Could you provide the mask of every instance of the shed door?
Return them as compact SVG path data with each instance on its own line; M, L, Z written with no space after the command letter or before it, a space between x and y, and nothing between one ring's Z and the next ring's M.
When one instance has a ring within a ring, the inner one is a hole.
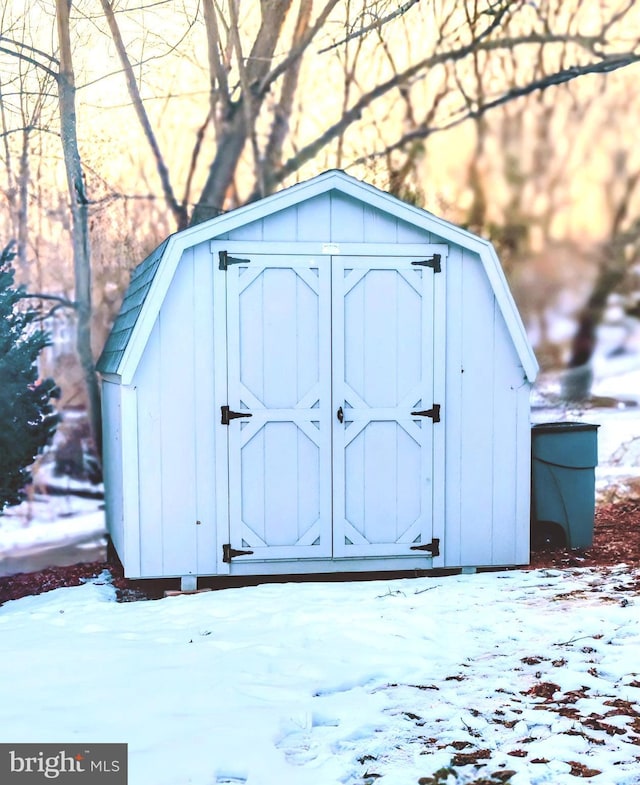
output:
M414 547L431 544L432 536L432 502L433 420L427 415L414 414L433 409L433 270L412 263L413 259L350 257L335 257L333 267L333 407L343 409L343 424L334 421L333 467L334 477L334 556L418 555Z
M269 559L331 556L331 472L330 269L325 258L321 266L312 257L277 257L252 255L249 263L230 264L227 271L228 403L231 410L252 415L231 421L228 428L230 542L234 549L253 551L244 558Z
M427 545L432 539L432 419L413 413L433 407L433 270L412 264L416 257L320 257L251 255L251 259L227 266L228 404L233 413L247 413L228 424L230 542L234 550L243 550L242 560L396 555L417 556L416 546Z

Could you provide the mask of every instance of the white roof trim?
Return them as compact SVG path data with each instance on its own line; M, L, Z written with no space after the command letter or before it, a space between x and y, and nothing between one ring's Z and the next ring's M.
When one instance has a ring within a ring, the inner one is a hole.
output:
M424 210L405 203L390 195L339 170L331 170L265 198L189 228L170 237L153 281L131 335L118 369L122 384L131 383L182 254L187 249L277 212L332 190L336 190L416 226L479 254L527 379L531 382L535 380L539 367L495 250L490 242Z

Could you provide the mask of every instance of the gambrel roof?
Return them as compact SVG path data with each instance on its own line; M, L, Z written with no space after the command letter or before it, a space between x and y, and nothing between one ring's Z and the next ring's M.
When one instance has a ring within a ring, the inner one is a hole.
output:
M229 232L318 196L335 191L459 246L478 254L490 283L498 305L527 378L532 382L538 373L538 365L496 253L490 242L461 228L338 170L330 170L311 179L292 186L272 195L171 235L134 270L118 316L97 365L102 374L117 377L124 385L131 382L181 257L184 250L206 241L221 237Z

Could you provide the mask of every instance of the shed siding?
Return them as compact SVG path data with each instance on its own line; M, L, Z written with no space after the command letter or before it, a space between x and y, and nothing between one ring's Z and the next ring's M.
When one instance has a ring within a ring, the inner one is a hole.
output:
M123 560L124 528L123 491L123 456L122 433L121 396L122 386L104 381L102 389L102 412L104 437L103 454L106 519L107 529L116 550Z
M373 242L400 243L433 242L430 233L341 193L331 191L224 234L220 239L255 241L309 241L338 243L343 242Z
M492 443L494 472L492 493L493 505L493 527L488 537L492 547L492 564L522 563L529 560L518 555L516 545L516 529L528 528L528 519L524 521L518 517L517 498L521 491L518 475L521 469L520 455L526 444L518 430L518 419L522 414L519 408L519 391L524 383L524 373L516 356L500 311L495 303L493 316L494 328L493 382Z
M462 311L462 250L456 246L450 246L445 273L447 277L446 294L446 372L445 393L446 409L443 413L443 422L446 430L445 437L445 514L444 565L461 565L462 531L462 458L461 447L463 372L462 361L463 332L461 315ZM452 488L457 488L459 492L453 492Z
M313 241L326 242L331 219L331 197L327 193L298 204L295 209L297 217L297 232L296 239L300 241Z
M144 576L194 574L198 572L198 539L210 540L214 525L212 511L213 499L202 502L206 492L213 488L212 474L209 488L199 487L207 478L199 476L199 464L205 469L212 466L213 434L213 381L211 279L212 255L202 246L184 252L147 345L135 379L139 391L138 410L138 442L145 447L140 462L140 501L141 571ZM204 521L199 524L198 502L203 505ZM208 570L212 569L209 555Z
M156 320L133 381L138 393L138 417L137 424L139 445L141 450L139 472L140 514L141 564L141 576L152 576L162 574L162 525L163 516L161 487L162 477L162 436L161 432L162 414L160 406L161 373L160 360L160 325ZM166 455L165 460L170 460L170 455Z
M447 262L447 371L445 428L447 428L445 565L482 565L526 562L528 557L521 545L515 545L514 523L521 533L516 540L521 543L528 528L528 512L518 501L528 469L528 431L521 427L524 374L487 278L477 255L452 245Z
M214 351L214 331L213 294L214 266L209 241L193 248L194 283L193 317L194 331L194 373L195 377L193 413L196 420L193 434L195 442L196 521L197 574L216 573L216 522L215 475L215 428L218 418L214 408L215 402L216 367L222 368L226 358L216 359Z

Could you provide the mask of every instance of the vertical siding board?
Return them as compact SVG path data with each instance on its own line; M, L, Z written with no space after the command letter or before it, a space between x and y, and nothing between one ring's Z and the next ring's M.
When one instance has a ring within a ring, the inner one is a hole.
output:
M451 245L446 266L442 274L446 274L446 306L445 310L446 326L446 398L444 402L443 422L445 429L446 450L445 455L445 535L443 540L444 566L457 566L461 564L462 535L461 504L464 490L462 486L462 388L464 375L463 370L462 346L463 342L462 323L463 304L462 293L463 255L460 246Z
M463 255L463 302L459 317L462 321L463 334L462 361L464 372L462 376L462 433L461 522L462 526L461 565L476 566L491 563L491 542L493 470L491 445L494 437L493 418L493 364L491 358L493 343L493 292L477 255L464 250Z
M265 241L293 241L297 239L297 216L295 207L291 207L268 216L263 219L263 232L262 239Z
M198 424L194 431L196 459L196 513L199 523L196 528L197 548L197 574L210 574L216 572L216 540L214 440L215 426L215 409L214 390L215 386L213 306L213 279L214 259L207 241L194 248L194 272L195 280L193 317L196 331L194 361L194 407L195 419Z
M263 220L261 219L239 227L229 232L227 236L229 240L234 240L259 241L263 239Z
M340 193L332 192L331 197L331 242L361 242L365 241L364 226L364 204L352 198L344 196Z
M420 228L401 220L397 220L397 240L399 243L408 242L431 242L431 234Z
M124 528L123 537L124 565L127 575L134 577L141 577L141 545L139 507L139 445L137 435L137 392L134 386L122 386L121 391L122 444L123 448L122 456L123 490L122 495Z
M216 533L215 556L215 574L229 574L230 566L222 561L222 545L229 542L229 521L228 446L229 428L221 423L221 406L228 404L228 347L226 297L227 273L217 270L214 262L213 279L213 356L215 372L213 381L215 402L214 415L214 466L215 474L211 478L211 486L214 490L215 502L215 525ZM213 249L213 258L217 258L219 248Z
M152 577L162 575L162 522L163 517L162 500L162 444L160 422L161 413L160 406L161 375L160 368L160 321L156 321L134 378L134 385L137 391L137 421L138 443L141 454L139 477L140 517L140 568L142 576Z
M115 549L124 561L123 551L125 525L123 506L123 457L121 395L122 389L120 385L104 381L102 385L102 410L104 441L104 474L106 526Z
M297 223L297 241L315 241L326 242L330 237L331 209L331 200L329 194L323 194L296 205Z
M364 205L364 238L366 242L383 242L387 243L396 242L397 236L397 219L379 210L368 205Z
M443 416L446 424L448 404L447 383L447 347L448 343L447 326L447 293L449 282L447 271L448 261L445 261L442 273L433 275L433 308L431 357L433 366L433 403L438 403L444 406ZM431 485L425 492L432 505L433 537L439 539L441 543L445 543L447 531L445 508L446 481L445 458L447 453L446 426L443 422L433 428L432 450L433 454ZM441 555L433 558L433 567L442 567L445 561L446 546L441 549ZM459 367L455 377L459 385ZM425 322L428 317L425 311Z
M193 316L194 290L193 253L191 249L185 251L179 263L160 315L161 361L161 378L162 485L163 530L162 534L163 568L165 574L185 575L196 572L196 470L193 434L201 424L195 422L193 393L194 387L194 355L197 336Z
M493 564L515 564L515 532L517 493L519 489L513 475L517 468L518 416L517 385L523 381L517 378L519 364L502 315L496 303L492 317L495 325L493 355L493 380L494 384L493 405L493 431L492 458L494 467L493 478L493 524L491 532L491 539L493 548L492 559Z
M517 410L517 454L515 483L516 487L515 547L515 563L520 564L528 564L530 560L530 499L531 477L531 434L530 411L530 385L524 381L524 369L521 368L517 396L518 401Z

